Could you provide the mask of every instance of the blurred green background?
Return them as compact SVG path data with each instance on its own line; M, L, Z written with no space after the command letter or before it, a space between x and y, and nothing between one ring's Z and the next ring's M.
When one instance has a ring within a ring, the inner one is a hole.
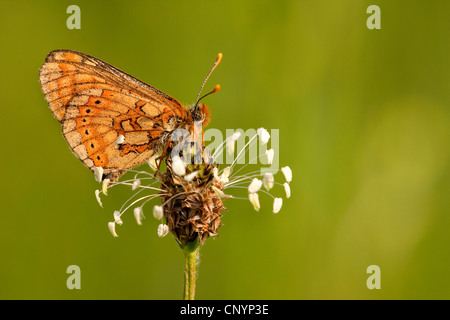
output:
M111 236L106 225L112 215L131 194L130 190L114 189L103 199L104 209L98 206L93 191L99 187L92 175L70 151L40 89L37 72L50 50L63 48L82 51L110 63L188 104L193 103L199 88L217 53L222 51L224 59L206 86L206 91L219 82L223 90L205 99L212 112L211 127L220 129L257 128L280 129L280 166L289 165L293 171L292 194L279 214L273 216L271 199L262 196L262 210L255 212L248 201L228 201L219 238L208 240L201 252L197 299L449 299L450 187L450 56L448 18L450 1L316 1L74 1L1 1L0 8L1 45L2 149L0 164L4 171L1 190L0 263L0 299L181 299L183 284L183 256L171 235L161 239L155 234L158 223L151 215L151 205L146 208L147 218L142 226L137 226L131 213L124 216L118 239ZM73 3L81 7L81 30L68 30L66 8ZM368 30L366 8L373 3L381 7L381 30ZM67 267L73 264L81 267L81 290L66 289ZM381 267L381 290L368 290L366 268L375 264ZM272 193L282 195L282 187ZM283 182L279 173L275 180Z

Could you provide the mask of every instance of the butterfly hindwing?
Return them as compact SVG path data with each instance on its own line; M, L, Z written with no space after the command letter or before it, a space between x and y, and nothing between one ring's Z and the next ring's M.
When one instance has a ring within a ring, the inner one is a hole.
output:
M75 155L92 171L97 167L103 168L105 176L115 180L127 170L143 163L161 148L163 133L172 130L186 119L186 109L177 100L112 66L100 60L85 54L68 50L57 50L50 53L40 71L40 80L43 92L53 114L61 122L64 136ZM117 144L117 137L124 136L124 143Z

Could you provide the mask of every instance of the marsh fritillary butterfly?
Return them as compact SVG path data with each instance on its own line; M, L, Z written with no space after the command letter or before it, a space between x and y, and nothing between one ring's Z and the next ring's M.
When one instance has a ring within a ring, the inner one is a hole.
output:
M74 154L94 173L97 167L103 169L103 178L115 181L128 170L141 164L162 151L167 144L171 133L177 129L182 128L192 131L194 122L203 121L203 125L207 125L209 114L207 107L197 103L205 96L220 89L218 85L209 93L199 99L200 93L194 106L189 108L163 92L92 56L71 50L56 50L49 53L40 71L39 79L46 99L53 114L62 125L63 134ZM223 55L219 54L214 65L203 84L220 61Z

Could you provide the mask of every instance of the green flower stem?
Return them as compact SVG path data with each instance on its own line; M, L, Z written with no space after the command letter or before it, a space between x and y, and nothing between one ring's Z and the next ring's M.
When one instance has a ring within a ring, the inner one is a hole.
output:
M195 300L195 294L197 275L197 269L199 254L200 247L197 242L193 243L188 243L183 249L185 257L184 264L184 300Z

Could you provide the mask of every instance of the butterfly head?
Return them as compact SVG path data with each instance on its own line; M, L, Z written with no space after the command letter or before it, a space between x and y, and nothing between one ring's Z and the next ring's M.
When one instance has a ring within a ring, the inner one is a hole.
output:
M217 84L212 91L211 91L200 98L199 98L195 104L190 110L191 115L193 122L202 122L202 126L207 126L210 121L210 112L208 107L204 104L199 104L200 101L207 96L220 90L220 85Z
M203 127L205 127L209 124L210 120L210 112L208 107L204 104L200 104L193 107L190 111L193 123L194 122L201 122Z

